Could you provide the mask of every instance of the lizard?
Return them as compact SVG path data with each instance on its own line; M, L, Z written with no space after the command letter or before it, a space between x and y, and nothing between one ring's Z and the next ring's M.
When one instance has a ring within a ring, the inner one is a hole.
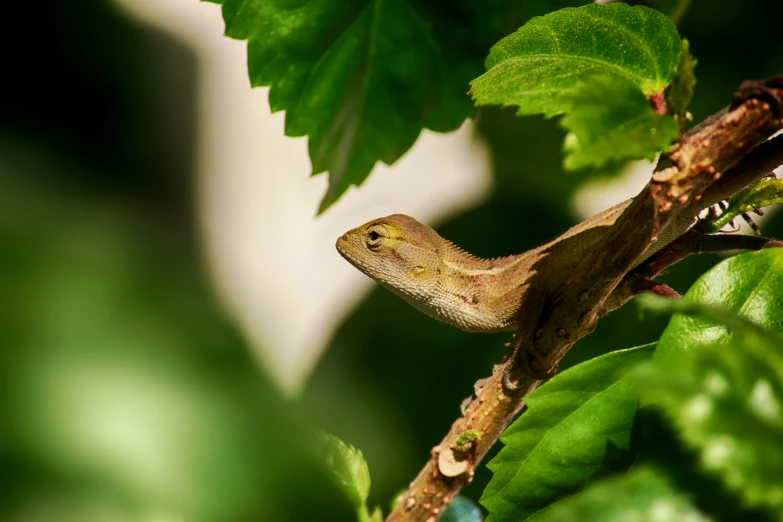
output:
M396 214L372 220L345 233L337 239L336 248L349 263L427 315L469 332L491 332L518 331L511 356L513 365L524 342L531 339L547 305L547 296L557 291L579 265L599 243L624 210L632 203L632 199L618 204L583 221L551 241L522 253L494 259L482 259L466 252L442 237L431 228L404 214ZM689 230L698 221L699 212L722 201L743 187L731 187L717 183L677 217L635 261L634 268ZM768 99L780 118L783 75L763 82L747 82L741 86L729 110L750 98ZM507 390L513 391L516 387L508 380L511 366L507 364L503 382Z
M347 232L338 238L336 247L341 256L362 272L425 314L465 331L487 333L535 329L544 307L546 296L555 291L595 246L632 200L627 200L576 225L552 241L522 253L494 259L481 259L463 250L438 234L435 230L404 214L396 214L372 220ZM695 213L683 216L659 238L637 262L639 264L689 229L696 219ZM523 336L518 336L511 357L517 356ZM505 379L506 389L513 390L514 386Z

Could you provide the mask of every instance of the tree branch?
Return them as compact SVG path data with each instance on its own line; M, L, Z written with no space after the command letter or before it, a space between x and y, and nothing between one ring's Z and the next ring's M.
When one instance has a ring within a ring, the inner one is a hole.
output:
M691 255L708 252L724 252L734 250L759 250L763 248L783 248L783 241L756 236L741 235L705 234L697 230L691 229L628 273L608 299L601 316L620 307L632 298L644 292L649 291L665 297L680 297L676 292L665 285L652 281L655 277L661 274L664 270Z
M644 258L661 266L660 258L649 257L665 245L663 238L673 239L685 232L702 209L729 196L768 174L780 151L780 139L772 140L773 146L757 147L781 128L781 120L776 118L770 105L754 98L719 112L688 132L659 162L650 182L617 219L598 246L573 272L553 295L543 296L545 303L538 327L529 332L518 332L527 349L522 355L529 364L515 364L511 359L497 366L440 443L432 449L430 458L387 518L387 522L436 522L455 495L471 481L476 467L506 427L524 406L524 397L543 382L541 375L549 368L555 368L563 356L577 340L593 331L599 318L626 301L608 298L621 285L638 284L639 273L626 278L635 266L644 271ZM501 382L507 365L512 365L509 373L518 386L517 391L506 393ZM758 147L758 154L749 154Z

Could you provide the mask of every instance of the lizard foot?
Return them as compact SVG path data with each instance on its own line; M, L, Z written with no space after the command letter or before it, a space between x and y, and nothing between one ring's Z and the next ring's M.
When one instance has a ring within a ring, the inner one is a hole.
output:
M542 358L536 350L532 349L527 352L526 363L527 367L535 377L541 380L549 380L556 375L558 368L557 364L547 367ZM542 371L540 368L546 368Z
M765 80L751 80L743 82L734 94L732 103L729 110L732 110L743 103L751 99L756 99L768 103L775 117L779 119L783 117L783 75L777 75Z
M745 222L749 225L753 232L757 236L761 236L761 232L759 227L749 213L741 213L741 216ZM764 215L761 209L755 209L755 212L760 215Z
M505 391L511 393L515 392L519 389L518 385L513 380L511 375L517 364L523 363L529 373L533 375L536 379L544 381L551 379L557 372L557 365L551 366L542 372L540 368L545 365L541 357L534 349L528 350L523 354L517 353L521 350L517 349L511 355L511 361L505 366L502 382Z

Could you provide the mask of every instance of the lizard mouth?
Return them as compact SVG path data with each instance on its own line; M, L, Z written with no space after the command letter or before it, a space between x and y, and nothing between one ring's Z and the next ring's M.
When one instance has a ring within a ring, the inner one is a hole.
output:
M347 233L338 238L335 245L337 250L343 258L362 272L367 273L368 269L367 265L357 256L355 254L356 247L351 240L348 233Z
M369 259L365 258L366 254L361 246L357 246L355 242L350 239L349 234L345 234L338 239L336 243L336 247L341 256L358 270L375 281L379 281L377 267L372 266Z
M350 261L349 257L348 248L349 244L350 246L350 241L347 233L337 239L335 246L338 251L346 260Z

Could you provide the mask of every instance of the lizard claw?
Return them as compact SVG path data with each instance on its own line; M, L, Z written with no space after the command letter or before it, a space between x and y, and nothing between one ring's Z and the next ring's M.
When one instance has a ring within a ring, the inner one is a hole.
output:
M741 214L741 216L745 222L749 225L753 232L756 236L760 236L761 232L759 226L755 222L751 216L747 212Z
M504 390L510 393L518 391L519 387L512 379L511 375L517 363L524 362L525 366L529 373L533 375L536 379L544 381L551 379L557 372L557 366L552 367L542 372L534 367L533 362L538 363L534 366L540 366L544 363L536 351L533 349L526 351L523 358L516 349L512 354L509 363L505 366L502 382Z
M729 110L732 110L743 103L751 99L757 99L768 103L775 117L779 119L783 117L783 75L777 75L765 80L751 80L743 82L733 96L733 100Z
M504 372L502 382L504 391L508 394L515 392L519 389L518 385L512 381L509 372Z
M544 365L542 359L536 351L533 349L527 352L527 357L526 364L531 373L537 378L545 381L551 379L557 372L557 365L549 367L543 371L534 368L534 366L540 367ZM530 363L532 362L536 363L535 365ZM533 361L530 361L532 357Z

